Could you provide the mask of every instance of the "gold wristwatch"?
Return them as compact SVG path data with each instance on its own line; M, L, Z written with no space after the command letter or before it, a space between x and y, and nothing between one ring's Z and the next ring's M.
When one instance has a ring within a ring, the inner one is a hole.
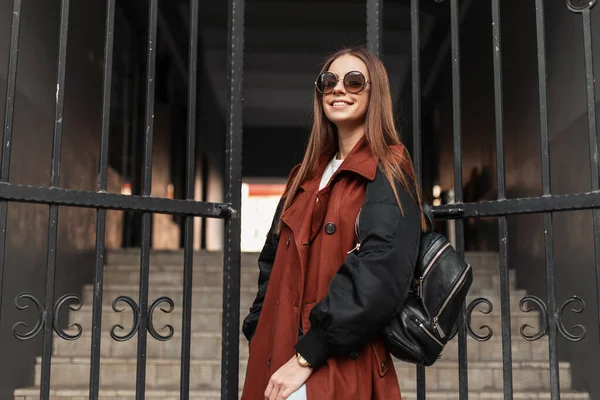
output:
M302 357L303 356L299 354L301 353L296 353L296 357L299 365L302 367L311 367L310 363Z

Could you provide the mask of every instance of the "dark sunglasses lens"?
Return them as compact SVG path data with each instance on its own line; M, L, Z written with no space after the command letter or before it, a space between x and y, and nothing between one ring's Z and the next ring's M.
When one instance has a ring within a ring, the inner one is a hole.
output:
M328 72L321 74L317 82L317 88L320 92L324 93L328 93L332 91L335 87L337 83L337 77L333 73Z
M347 90L351 92L359 92L364 88L366 81L365 77L362 73L358 72L349 72L344 79L344 84Z

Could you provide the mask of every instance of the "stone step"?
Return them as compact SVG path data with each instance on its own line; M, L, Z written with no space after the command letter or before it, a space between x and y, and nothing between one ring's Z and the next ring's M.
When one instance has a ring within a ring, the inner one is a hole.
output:
M511 337L513 361L548 361L548 342L546 338L531 342L526 340L519 336ZM192 333L190 357L195 360L212 359L219 359L221 355L221 335L217 333L197 333ZM500 336L493 337L488 341L480 342L468 336L467 341L467 356L469 361L502 361L502 344ZM57 336L54 337L54 356L63 357L76 357L83 358L90 357L91 339L91 333L87 332L75 341L67 341ZM137 336L123 342L114 340L108 332L103 332L101 339L101 357L122 357L135 358L137 354ZM147 356L151 358L178 358L181 354L181 333L177 332L169 341L158 341L148 334ZM458 341L456 336L446 345L441 360L450 361L458 361ZM248 343L244 337L240 337L240 359L248 359ZM168 332L158 331L160 335ZM115 332L122 335L122 331Z
M488 252L465 252L465 260L471 264L475 270L491 270L498 271L499 265L499 258L498 253ZM129 265L139 267L140 261L140 249L126 249L122 250L113 250L106 252L105 261L107 267L114 265ZM151 251L150 256L150 263L152 268L160 266L183 266L183 250L175 251ZM193 254L193 262L194 268L209 266L223 266L223 256L222 252L210 251L195 251ZM257 266L258 253L254 252L241 252L241 265L243 269L248 267L253 268Z
M192 291L193 307L208 308L220 308L222 305L222 289L217 287L194 287ZM133 298L137 305L139 296L139 287L136 285L122 285L112 284L104 289L103 294L103 304L108 305L112 304L113 300L120 296L127 296ZM178 286L152 285L149 289L148 298L150 304L159 297L166 296L173 300L176 308L180 308L182 303L183 293L183 288ZM241 288L240 292L242 309L248 309L251 305L256 296L257 289ZM82 301L83 305L93 305L93 299L92 285L85 285L82 296ZM120 303L119 308L129 308L125 303Z
M89 358L53 357L50 384L64 388L86 387L89 383ZM125 389L135 388L137 358L106 358L101 360L100 373L100 384ZM549 370L547 362L521 362L513 361L513 386L515 390L545 390L549 388ZM148 359L146 365L146 386L155 389L165 389L177 387L180 371L180 359ZM468 369L470 390L503 390L503 362L497 362L469 362ZM217 360L190 360L190 389L219 389L221 362ZM440 360L427 369L427 387L432 390L459 390L457 363ZM416 370L413 365L395 361L399 382L404 390L416 390ZM568 390L571 386L571 372L569 363L559 363L560 390ZM39 386L40 380L41 360L38 356L35 368L35 385ZM244 381L246 362L241 359L239 381L241 386Z
M183 268L179 266L161 266L150 270L149 281L151 285L163 285L182 286L184 281ZM116 267L106 268L104 285L117 284L122 284L139 285L140 271L138 266L120 266ZM222 287L223 277L223 268L220 266L208 266L206 267L194 269L193 276L193 286L218 287ZM257 289L259 271L257 265L253 268L243 269L241 276L241 287Z
M89 387L68 389L50 389L50 400L83 400L89 398ZM98 398L102 400L136 400L135 389L100 389ZM147 389L145 400L180 400L180 393L179 389L166 390L156 389ZM529 391L513 392L513 400L551 400L550 393L543 391L537 392ZM193 400L221 400L221 393L217 390L191 390L188 397ZM469 400L498 400L504 398L502 391L471 391L469 393ZM14 400L40 400L39 387L33 387L16 390ZM428 400L459 400L458 393L453 391L434 391L428 390L426 394ZM563 390L561 394L561 400L589 400L589 395L585 393ZM417 400L417 392L402 390L402 400Z
M191 324L191 332L220 333L222 328L222 308L194 308L192 311ZM487 334L485 330L480 330L481 326L488 325L492 330L493 336L500 336L502 332L500 306L494 303L494 310L489 314L483 314L477 310L481 309L485 310L484 306L478 306L472 314L472 329L479 335ZM119 324L127 328L132 325L132 311L128 306L124 306L124 311L117 313L109 306L103 306L102 311L102 329L108 331L114 326ZM527 328L526 333L534 333L533 329L537 328L539 324L540 313L536 311L525 313L518 309L511 309L511 331L513 335L519 335L521 325L528 324L534 328ZM154 323L157 329L167 324L172 325L177 333L181 330L182 310L179 305L170 313L165 313L160 310L156 310L153 317ZM92 312L92 305L85 305L78 311L70 311L68 319L69 324L79 323L85 332L91 330ZM241 309L240 314L240 325L247 314L249 309Z
M210 308L220 308L222 305L222 289L218 287L194 287L192 291L192 301L193 307ZM156 299L163 296L169 297L175 304L177 308L182 304L183 290L182 286L162 285L150 285L148 297L150 305ZM136 285L130 285L112 284L103 289L103 304L110 305L114 299L120 296L128 296L137 301L139 294L139 287ZM495 308L499 309L500 305L500 298L497 290L489 289L473 290L467 297L467 302L479 297L487 298ZM241 301L240 309L249 309L256 296L256 289L242 287L240 291ZM510 297L511 309L517 310L519 306L519 302L527 293L522 290L512 290ZM82 297L82 305L93 305L93 285L85 285Z
M212 333L192 333L190 356L192 360L211 360L220 359L222 342L220 334ZM53 357L73 357L90 359L91 339L91 333L84 333L80 338L74 341L67 341L55 336L53 340ZM126 341L115 341L108 332L103 332L101 339L101 358L113 358L118 357L137 358L137 346L138 342L137 335ZM176 359L181 356L181 334L176 332L170 340L164 341L156 340L148 333L147 350L147 356L151 358ZM248 359L248 341L243 337L239 337L240 359ZM158 330L159 335L169 333ZM115 332L122 335L122 331Z
M140 248L131 249L111 250L106 252L105 259L106 266L113 265L140 265ZM152 266L173 265L178 265L183 266L184 259L183 250L171 251L158 251L152 250L150 253L150 263ZM223 266L223 253L215 251L193 251L193 263L194 267L214 266ZM258 258L258 253L254 252L241 252L241 266L256 266L256 261Z
M105 285L118 284L124 284L139 285L140 275L139 266L124 265L122 266L114 266L106 269L105 274ZM151 285L165 285L182 286L184 278L182 266L159 266L151 269L149 276L149 281ZM194 287L202 286L209 287L221 287L223 280L223 271L222 267L208 266L201 268L195 268L194 270L192 283ZM474 291L481 289L500 289L500 279L497 271L487 270L478 270L474 272L474 278L471 290ZM241 286L245 288L256 288L258 280L258 267L254 266L254 268L243 268L241 276ZM512 270L509 273L509 284L511 289L516 289L516 271Z
M80 388L51 388L49 400L83 400L89 398L89 387L82 387ZM136 389L105 388L100 387L97 399L102 400L136 400ZM157 389L147 388L145 394L145 400L181 400L179 389ZM190 390L188 398L192 400L221 400L221 395L220 390ZM14 393L14 400L40 400L40 387L31 387L29 388L17 389Z
M116 271L122 271L133 272L139 274L140 267L139 263L116 263L105 265L105 273ZM150 271L172 271L181 274L184 268L183 263L161 263L151 262L149 266ZM201 271L206 269L211 270L218 270L222 275L223 266L222 262L212 262L210 258L208 260L203 259L193 263L193 271ZM488 263L484 265L474 264L473 267L475 276L484 275L499 275L499 265L492 265ZM242 273L248 271L252 273L258 273L258 257L245 259L241 266ZM509 269L509 272L516 271L513 269Z

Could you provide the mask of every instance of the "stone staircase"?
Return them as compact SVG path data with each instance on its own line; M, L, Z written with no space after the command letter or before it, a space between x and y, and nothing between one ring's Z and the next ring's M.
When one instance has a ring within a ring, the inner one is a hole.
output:
M139 250L121 250L107 253L103 304L100 385L101 400L134 399L137 356L137 335L125 342L117 342L111 338L110 331L113 326L122 325L124 330L117 329L115 333L122 335L131 329L132 311L123 303L124 312L116 313L110 305L117 296L125 295L137 300L139 276ZM191 352L191 383L190 398L196 400L220 399L221 305L222 259L219 253L196 252L194 256L192 337ZM182 305L183 253L179 252L152 252L151 259L149 302L161 296L168 296L175 302L175 309L169 314L157 309L154 314L154 325L159 334L169 333L162 327L168 324L173 325L175 333L169 341L158 341L148 334L146 393L146 400L179 400L181 319ZM482 296L490 300L495 309L487 315L475 310L472 319L472 326L477 331L480 326L489 325L494 332L490 341L480 342L468 337L469 398L475 400L503 399L502 355L498 267L498 255L491 253L468 253L467 257L474 267L474 282L468 300ZM89 398L89 377L92 307L92 284L83 289L82 308L78 311L69 311L69 324L78 323L83 327L83 335L76 341L66 341L55 335L51 375L51 400L81 400ZM523 313L517 305L526 292L515 289L515 274L511 270L511 314L514 399L550 399L547 337L533 342L526 341L519 334L520 326L528 324L537 329L539 316L537 312ZM447 346L442 357L434 366L427 368L427 399L458 399L458 357L456 337ZM241 298L243 318L254 297L257 277L256 253L243 253L242 258L242 281ZM416 399L416 374L414 365L395 362L404 400ZM571 390L571 372L569 363L560 363L559 370L562 399L589 399L587 394ZM39 389L41 357L36 361L35 387L15 390L14 400L39 400ZM248 351L246 340L240 335L240 389L243 382Z

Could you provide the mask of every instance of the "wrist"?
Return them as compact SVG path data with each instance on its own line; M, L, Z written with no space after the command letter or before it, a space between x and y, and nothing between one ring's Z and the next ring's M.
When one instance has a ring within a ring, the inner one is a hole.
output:
M311 326L309 330L299 341L294 347L296 352L301 354L304 359L308 361L312 368L317 369L326 363L331 354L331 349L327 342L325 334L315 326Z

